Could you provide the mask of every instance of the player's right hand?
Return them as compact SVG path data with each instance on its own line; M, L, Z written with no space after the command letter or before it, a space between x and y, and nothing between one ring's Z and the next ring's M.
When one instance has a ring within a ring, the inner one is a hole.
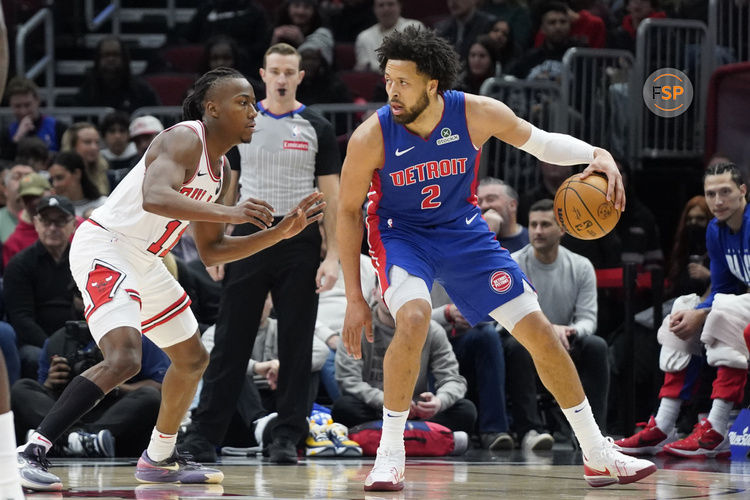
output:
M361 359L362 355L361 348L361 339L363 327L368 342L373 342L372 319L372 313L369 306L362 296L357 300L349 300L347 304L342 331L342 337L344 346L347 352L355 359Z
M233 207L229 219L225 222L235 224L250 223L261 229L265 229L271 226L273 222L273 207L264 201L252 198L249 198L240 202Z

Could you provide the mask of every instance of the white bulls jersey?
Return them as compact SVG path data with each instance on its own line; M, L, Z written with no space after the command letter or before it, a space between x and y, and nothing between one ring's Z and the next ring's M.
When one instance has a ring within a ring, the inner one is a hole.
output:
M104 204L93 211L90 218L94 222L106 229L124 236L139 249L159 257L165 256L179 240L190 221L172 219L145 211L143 207L143 185L146 169L146 153L109 196ZM205 127L201 121L183 121L169 128L185 126L195 131L204 146L200 161L193 177L182 185L180 193L198 201L215 202L221 192L224 157L219 168L219 177L215 176L211 169L206 149Z

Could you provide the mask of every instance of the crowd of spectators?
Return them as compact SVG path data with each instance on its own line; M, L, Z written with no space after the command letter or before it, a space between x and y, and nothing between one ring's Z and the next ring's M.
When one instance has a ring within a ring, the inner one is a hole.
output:
M96 348L88 337L67 260L67 244L76 228L106 197L142 157L151 141L165 126L154 116L132 113L140 107L160 105L165 99L143 76L131 74L130 47L119 38L108 35L94 49L93 64L68 104L114 108L97 123L71 122L41 113L41 93L34 82L16 75L8 84L4 100L13 112L12 122L0 131L1 188L2 298L0 342L9 370L18 437L22 443L81 363L96 357ZM412 25L432 27L454 46L464 65L458 89L477 94L488 77L559 81L563 54L571 47L634 49L637 25L647 18L681 17L706 19L705 2L656 0L448 0L433 12L408 10L402 0L284 0L274 12L267 9L269 2L206 0L187 25L169 34L170 46L150 54L149 73L179 72L167 49L191 45L198 48L191 75L221 66L235 67L251 80L259 102L266 94L263 55L269 46L283 41L298 49L303 76L296 95L303 104L384 101L376 49L388 33ZM478 202L490 227L536 285L543 311L550 317L580 371L597 420L602 429L618 421L608 378L617 379L623 360L617 344L622 292L596 288L597 272L633 261L642 272L665 265L658 220L630 189L627 210L614 233L594 242L575 240L556 228L550 198L573 169L539 163L540 183L522 194L498 179L484 179L478 189ZM545 397L527 353L492 321L471 328L450 300L435 287L433 316L411 418L435 421L476 436L476 446L500 451L517 445L536 450L547 449L565 432L542 412ZM375 344L363 341L364 360L353 360L339 345L344 281L339 279L338 289L321 294L315 331L315 353L309 392L310 399L332 407L334 419L349 426L376 419L382 402L382 357L393 335L394 323L380 300L372 300ZM56 451L71 456L107 456L137 453L156 415L160 382L168 360L155 347L144 343L144 370L61 441ZM277 320L268 303L263 315L238 405L232 408L258 443L257 423L274 416L278 371ZM705 244L700 244L711 215L704 202L694 198L685 209L667 261L667 296L704 291L709 279ZM204 341L211 344L222 288L201 264L188 232L165 262L191 296L201 330L211 329ZM366 91L351 86L350 73L378 74ZM127 415L138 415L143 436L136 436ZM618 159L627 183L630 179L628 160ZM338 124L333 130L340 139L348 132ZM655 335L657 325L649 324L646 333ZM573 284L577 294L560 287Z

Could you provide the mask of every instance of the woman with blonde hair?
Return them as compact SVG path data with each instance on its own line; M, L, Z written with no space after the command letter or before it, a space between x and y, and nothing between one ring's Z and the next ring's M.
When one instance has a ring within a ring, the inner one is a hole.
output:
M100 140L100 135L96 126L88 122L77 122L70 126L67 131L63 134L61 151L73 151L79 154L84 162L86 173L102 195L110 194L110 184L107 175L109 168L108 161L101 155Z

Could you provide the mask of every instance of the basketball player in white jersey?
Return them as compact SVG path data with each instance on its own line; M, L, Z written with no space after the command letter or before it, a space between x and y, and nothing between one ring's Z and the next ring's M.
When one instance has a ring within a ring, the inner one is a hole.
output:
M177 242L188 224L192 222L196 244L206 266L242 259L293 235L322 218L322 194L314 193L303 199L280 223L270 229L273 207L262 201L251 199L230 207L216 201L222 199L228 189L229 167L223 154L237 143L249 142L254 131L255 99L252 87L238 71L220 67L201 76L183 105L183 121L159 134L139 162L92 217L77 230L70 251L71 272L84 298L85 314L92 335L104 354L104 360L71 381L57 402L26 444L18 448L19 467L23 486L34 490L61 490L61 481L47 470L46 452L68 427L97 404L110 391L140 371L141 335L145 334L167 353L172 362L163 380L161 409L149 445L138 462L135 477L142 482L218 483L224 474L181 457L175 448L178 427L189 406L209 358L200 341L197 322L189 308L190 299L160 260ZM266 230L242 238L224 235L224 223L239 224L249 222Z
M14 465L16 461L15 444L15 432L13 414L10 410L10 391L7 370L3 353L0 351L0 497L4 500L22 500L24 496L21 488L18 474ZM0 4L0 100L2 99L6 82L8 67L9 56L8 52L7 33L2 7Z

